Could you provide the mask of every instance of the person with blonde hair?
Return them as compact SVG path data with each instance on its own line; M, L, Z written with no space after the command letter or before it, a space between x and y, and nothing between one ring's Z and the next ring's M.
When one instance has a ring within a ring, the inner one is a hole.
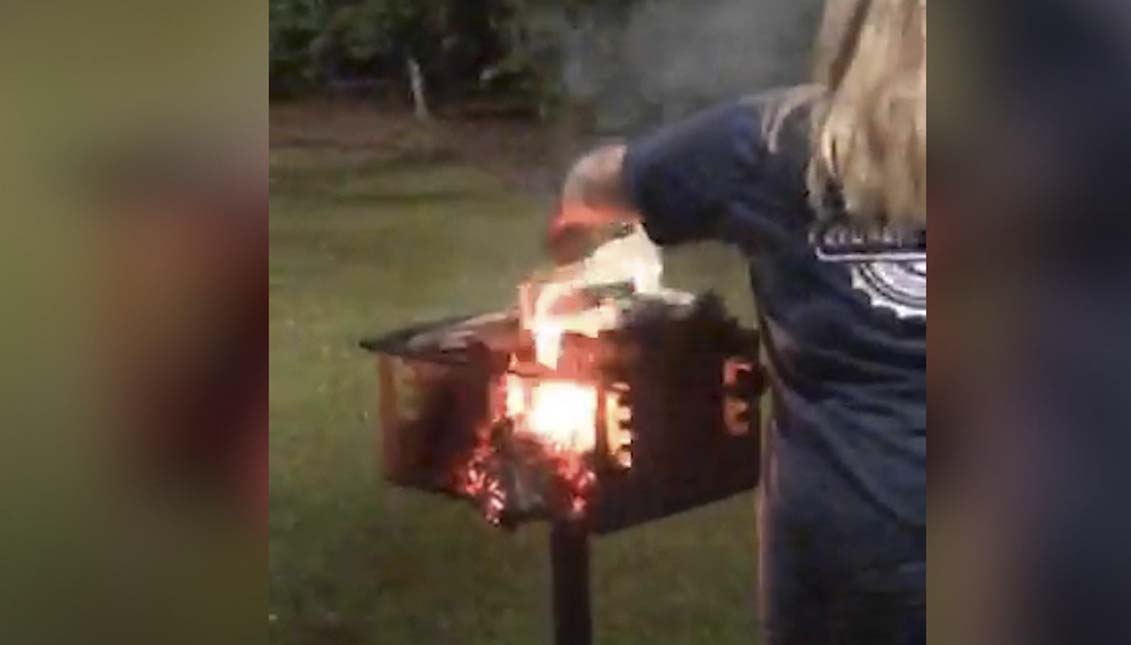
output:
M715 108L628 144L602 147L581 159L570 173L546 237L553 253L567 261L610 224L639 221L653 241L663 245L716 238L736 245L748 259L772 387L772 415L767 427L759 512L760 600L764 641L767 645L837 643L870 645L925 642L926 412L926 0L829 0L819 34L812 83L766 93Z

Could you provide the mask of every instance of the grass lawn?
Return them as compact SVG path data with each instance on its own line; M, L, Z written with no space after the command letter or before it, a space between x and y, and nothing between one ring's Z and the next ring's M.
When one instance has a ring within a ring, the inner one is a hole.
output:
M271 153L270 628L272 643L444 644L529 645L551 640L546 527L528 527L514 534L498 533L462 504L384 485L372 459L376 389L375 365L355 344L358 339L417 321L502 308L513 302L515 284L543 259L537 241L546 200L512 191L492 175L464 162L390 160L363 149L276 148ZM598 540L594 546L593 596L597 639L602 644L690 643L718 645L755 642L755 556L753 496L748 495L656 524ZM716 287L747 320L752 310L740 263L714 247L680 251L670 262L671 283L690 288Z

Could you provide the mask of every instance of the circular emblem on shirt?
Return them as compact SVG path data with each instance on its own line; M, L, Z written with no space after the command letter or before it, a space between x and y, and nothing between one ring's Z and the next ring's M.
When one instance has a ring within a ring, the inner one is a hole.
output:
M927 301L927 261L891 262L881 261L851 263L850 268L853 287L867 295L873 307L882 307L891 310L900 318L926 317Z

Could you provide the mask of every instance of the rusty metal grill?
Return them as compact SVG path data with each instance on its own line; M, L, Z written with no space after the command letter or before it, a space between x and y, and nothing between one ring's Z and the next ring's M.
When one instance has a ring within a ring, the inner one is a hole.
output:
M681 512L753 488L758 478L758 398L764 384L757 367L758 335L730 319L717 299L710 295L680 305L644 298L634 302L624 324L595 338L565 334L560 366L552 370L530 361L532 349L513 312L425 324L362 343L378 356L380 376L380 458L386 478L396 484L468 499L495 523L510 527L531 519L584 521L595 533L607 533ZM505 412L505 382L508 378L588 384L596 393L591 451L581 454L551 450L510 427Z

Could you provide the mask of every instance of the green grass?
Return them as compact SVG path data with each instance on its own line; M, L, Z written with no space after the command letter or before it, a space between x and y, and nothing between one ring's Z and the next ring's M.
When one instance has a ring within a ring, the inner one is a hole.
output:
M543 260L538 238L545 201L506 190L496 179L472 167L449 163L398 163L362 153L288 149L271 153L271 421L270 627L272 643L442 644L527 645L551 641L546 527L529 527L510 535L493 530L462 504L384 485L370 451L376 426L376 374L374 362L356 347L356 340L412 322L509 306L517 283ZM593 597L598 643L700 643L715 645L755 642L754 499L749 495L597 541L594 546ZM742 269L732 256L709 247L680 252L670 265L675 286L720 289L735 311L752 311Z

